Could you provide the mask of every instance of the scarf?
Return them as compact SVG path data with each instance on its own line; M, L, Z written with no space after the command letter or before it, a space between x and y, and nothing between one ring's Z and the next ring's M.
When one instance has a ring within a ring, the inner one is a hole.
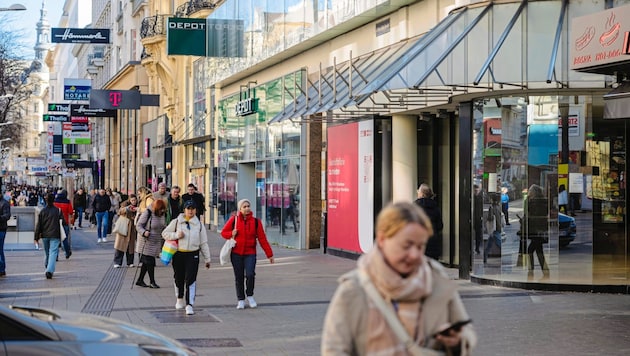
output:
M388 304L393 303L399 319L413 340L424 340L424 333L422 319L422 300L431 293L431 269L425 260L418 270L409 276L403 277L387 264L382 253L378 247L374 247L370 252L360 257L358 261L358 268L366 271L372 282ZM406 355L406 349L400 342L379 310L369 301L368 317L367 340L366 350L367 354L393 355L397 354Z

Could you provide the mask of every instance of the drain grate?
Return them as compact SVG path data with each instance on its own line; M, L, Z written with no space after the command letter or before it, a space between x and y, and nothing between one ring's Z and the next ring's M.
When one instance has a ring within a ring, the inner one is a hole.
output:
M243 346L238 339L232 338L200 338L196 339L176 339L180 342L190 347L241 347Z
M113 266L108 269L100 283L83 308L81 312L103 316L109 316L113 308L117 296L122 286L123 281L127 268L113 268Z
M200 309L196 309L194 315L186 316L184 310L153 311L150 312L156 319L162 323L184 323L195 322L199 323L214 322L219 322L219 320L213 316L209 314L205 313Z

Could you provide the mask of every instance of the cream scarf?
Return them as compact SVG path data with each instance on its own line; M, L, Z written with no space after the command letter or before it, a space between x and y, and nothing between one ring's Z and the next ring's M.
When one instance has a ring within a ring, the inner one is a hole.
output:
M358 261L358 268L366 271L372 282L388 304L394 302L398 317L413 340L424 340L421 317L422 309L421 300L431 293L431 270L426 260L415 273L404 278L390 267L386 262L379 248L375 246L370 252L360 257ZM369 301L367 337L366 353L371 354L406 355L405 347L399 341L395 334L389 328L388 323L377 308Z

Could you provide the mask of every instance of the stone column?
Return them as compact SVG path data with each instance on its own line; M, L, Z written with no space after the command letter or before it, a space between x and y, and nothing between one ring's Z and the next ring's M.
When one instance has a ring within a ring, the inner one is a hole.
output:
M397 201L414 200L417 195L417 144L417 116L411 115L392 115L392 182L393 188L392 201Z

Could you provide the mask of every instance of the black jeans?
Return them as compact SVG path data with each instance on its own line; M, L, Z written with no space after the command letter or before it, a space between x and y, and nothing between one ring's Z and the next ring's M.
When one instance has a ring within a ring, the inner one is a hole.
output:
M134 263L134 253L129 253L129 249L125 252L118 250L115 249L114 264L122 265L123 260L123 256L126 255L126 259L127 265L130 265Z
M196 290L196 281L199 264L199 250L195 251L189 252L183 252L179 251L174 254L172 261L174 273L175 285L177 289L177 298L185 298L186 304L189 305L194 305Z
M154 271L155 269L156 261L154 256L149 256L140 254L139 258L142 263L140 274L137 281L140 282L140 281L144 282L144 278L146 273L148 272L150 283L155 284L155 275Z
M255 276L256 256L255 254L247 255L241 255L233 253L231 255L231 261L233 268L235 279L236 292L238 300L244 300L246 296L253 296L255 283Z

